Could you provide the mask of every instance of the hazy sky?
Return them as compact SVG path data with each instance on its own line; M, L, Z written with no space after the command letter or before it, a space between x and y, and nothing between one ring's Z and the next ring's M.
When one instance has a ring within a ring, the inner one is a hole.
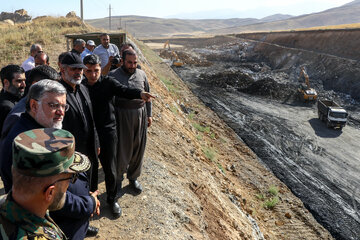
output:
M177 16L181 15L186 16L190 13L226 10L225 12L239 12L236 16L240 18L251 17L259 18L278 13L294 15L299 15L322 11L330 8L337 7L352 1L353 0L220 0L161 0L136 0L132 1L114 0L83 0L84 6L84 18L89 19L107 17L109 14L109 4L111 4L112 12L112 16L125 15L137 15L157 17ZM80 16L80 0L59 0L54 1L46 0L0 0L0 11L12 12L18 9L24 8L33 17L45 15L58 16L63 16L71 11L75 11Z

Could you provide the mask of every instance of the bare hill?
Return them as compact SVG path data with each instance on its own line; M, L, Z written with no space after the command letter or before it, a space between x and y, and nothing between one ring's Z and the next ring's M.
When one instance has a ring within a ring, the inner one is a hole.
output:
M289 19L264 23L260 23L252 24L244 26L234 27L212 31L210 33L217 34L224 34L244 32L259 31L287 30L294 29L303 28L307 28L319 26L337 25L344 24L360 23L360 15L358 14L360 10L360 1L357 0L345 5L339 7L330 9L317 13L309 14L291 18Z
M253 18L218 19L193 20L177 19L169 19L149 17L139 16L116 16L112 18L112 29L119 29L121 23L121 27L138 37L151 37L155 36L160 37L176 36L185 35L200 34L219 29L252 24L260 22L260 20ZM109 19L107 18L86 20L87 23L98 28L109 29Z
M293 17L291 15L279 14L275 14L261 19L251 18L212 19L193 20L185 19L171 19L137 16L120 16L112 17L112 30L121 28L125 29L137 37L145 38L158 37L166 37L187 36L203 34L207 35L220 34L227 34L243 32L261 31L284 30L322 26L358 23L360 23L360 1L356 0L343 6L326 10L322 12ZM96 19L86 20L86 22L98 28L109 29L109 18Z

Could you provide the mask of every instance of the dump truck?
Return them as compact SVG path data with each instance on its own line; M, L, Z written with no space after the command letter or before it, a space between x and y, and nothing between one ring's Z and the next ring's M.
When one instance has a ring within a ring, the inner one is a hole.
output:
M325 122L327 127L330 128L336 128L341 130L346 124L347 122L348 114L344 108L343 108L335 102L331 100L321 100L319 99L317 104L318 110L318 116L320 120Z
M298 89L299 93L300 100L304 102L309 101L313 101L315 102L317 98L317 93L315 89L310 87L309 77L304 67L301 67L301 69L299 79L300 79L300 81L303 76L305 80L305 83L301 83Z

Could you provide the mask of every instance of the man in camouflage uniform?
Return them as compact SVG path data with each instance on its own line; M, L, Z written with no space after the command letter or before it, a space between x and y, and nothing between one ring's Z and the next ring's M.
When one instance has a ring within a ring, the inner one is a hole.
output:
M48 210L56 210L62 208L65 202L66 190L69 185L69 181L75 181L78 173L86 171L90 168L90 161L83 155L75 152L75 141L73 135L69 132L65 130L50 128L32 130L21 133L14 139L13 150L13 164L12 168L13 182L13 186L11 191L7 195L2 197L0 207L0 239L66 239L65 235L52 219L49 217Z

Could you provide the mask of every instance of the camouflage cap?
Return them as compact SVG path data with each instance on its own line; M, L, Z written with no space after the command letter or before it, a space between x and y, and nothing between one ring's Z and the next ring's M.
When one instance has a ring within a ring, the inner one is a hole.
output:
M31 130L21 133L14 139L13 146L13 167L20 173L27 176L42 177L52 176L64 172L82 172L88 170L91 164L89 160L85 155L75 152L75 140L73 135L69 132L65 130L52 128L45 128L43 129L37 129Z

